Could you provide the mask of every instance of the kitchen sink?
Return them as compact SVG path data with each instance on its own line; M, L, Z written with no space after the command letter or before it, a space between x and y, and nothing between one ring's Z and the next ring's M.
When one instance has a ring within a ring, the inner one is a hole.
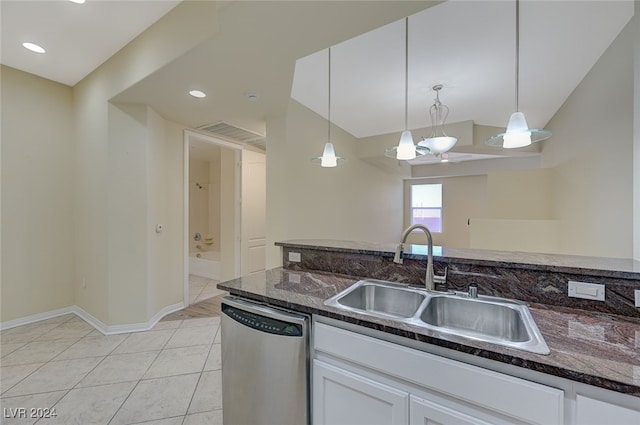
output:
M360 284L353 285L348 292L344 293L330 304L340 308L344 308L368 313L381 316L388 316L400 318L409 318L414 316L426 297L423 293L410 289L408 289L406 285L400 286L381 281L367 280Z
M464 298L453 296L435 296L430 298L428 303L423 310L420 319L430 325L447 329L472 336L480 335L512 342L524 342L530 339L529 333L525 323L525 319L520 309L512 308L518 304L503 302L487 302L480 299Z
M358 281L358 282L335 296L328 299L325 304L339 309L413 325L432 330L439 336L453 335L473 340L482 341L541 354L549 354L550 351L536 325L526 304L519 301L487 296L470 297L465 293L429 291L392 282L370 279Z

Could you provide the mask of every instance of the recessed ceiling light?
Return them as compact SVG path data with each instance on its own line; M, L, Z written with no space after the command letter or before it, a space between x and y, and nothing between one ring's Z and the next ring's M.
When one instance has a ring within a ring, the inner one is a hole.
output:
M77 4L84 4L85 2L85 0L68 0L70 1Z
M192 90L188 93L192 96L198 98L202 98L206 97L206 94L203 92L199 90Z
M45 53L46 51L44 48L36 44L28 42L24 42L23 44L22 42L22 46L29 50L33 52L40 53Z

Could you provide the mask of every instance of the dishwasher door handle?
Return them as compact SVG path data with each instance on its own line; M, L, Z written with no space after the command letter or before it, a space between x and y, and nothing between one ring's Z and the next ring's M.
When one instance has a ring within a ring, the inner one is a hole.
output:
M245 311L262 316L285 322L289 322L303 326L307 318L300 315L279 310L274 309L270 307L264 306L251 302L247 302L238 298L228 297L224 297L222 303L236 308Z

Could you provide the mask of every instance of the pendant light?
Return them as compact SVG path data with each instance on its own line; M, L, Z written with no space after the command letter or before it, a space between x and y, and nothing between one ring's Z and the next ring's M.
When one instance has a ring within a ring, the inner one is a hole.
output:
M331 48L328 49L328 137L321 157L312 158L312 162L326 168L336 167L345 161L343 158L336 156L334 147L331 141Z
M458 139L454 137L447 136L444 130L444 124L449 113L449 108L445 105L442 104L439 98L439 92L443 87L440 83L431 88L436 92L436 97L433 104L430 108L430 113L432 129L432 135L428 138L423 138L417 145L428 148L430 153L437 156L450 150L456 144Z
M516 27L515 78L515 99L516 111L510 116L506 131L497 135L493 136L484 142L488 145L510 149L528 146L532 144L546 139L550 137L552 133L548 130L530 129L527 124L526 119L523 113L519 111L519 0L516 0Z
M413 141L413 137L408 128L408 22L409 18L407 16L405 19L405 123L404 130L401 135L398 145L386 150L385 156L400 160L410 160L416 158L416 153L422 155L428 152L423 148L417 148Z

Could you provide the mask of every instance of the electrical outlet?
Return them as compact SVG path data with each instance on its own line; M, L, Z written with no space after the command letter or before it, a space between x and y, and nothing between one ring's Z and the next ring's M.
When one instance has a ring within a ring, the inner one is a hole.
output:
M301 260L301 254L296 252L289 252L289 261L292 262L300 262Z
M571 297L587 299L603 301L605 300L605 285L574 281L568 281L568 293L569 297Z
M635 296L635 307L640 307L640 290L634 290Z
M86 289L87 285L86 284L86 279L87 278L83 277L82 282L82 288L85 289Z

